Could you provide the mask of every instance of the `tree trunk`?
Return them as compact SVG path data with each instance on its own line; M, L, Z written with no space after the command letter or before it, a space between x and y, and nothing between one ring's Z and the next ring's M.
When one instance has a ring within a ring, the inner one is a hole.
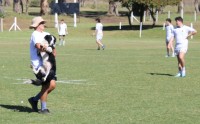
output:
M24 9L25 0L20 0L20 1L19 5L20 3L21 12L19 13L23 13Z
M194 4L195 10L198 14L199 12L199 0L194 0Z
M96 10L97 6L97 0L94 0L93 2L93 6Z
M20 13L20 0L13 0L13 11L17 13Z
M29 0L26 0L26 9L25 13L28 14L29 4Z
M118 11L118 7L117 3L111 0L109 2L109 6L108 13L106 14L110 15L114 15L118 16L119 15Z
M4 2L4 6L10 6L11 5L10 0L5 0Z
M47 15L48 13L49 3L48 5L48 0L41 0L40 2L40 6L41 10L40 11L40 15Z
M176 13L181 13L182 10L183 12L184 6L183 0L179 2L178 8L178 12Z
M2 6L0 6L0 16L2 19L4 15L4 11Z
M153 26L154 28L156 21L156 17L155 19L153 8L148 8L151 16L153 20L152 28Z
M81 7L84 7L85 5L85 0L78 0L78 2L79 2Z

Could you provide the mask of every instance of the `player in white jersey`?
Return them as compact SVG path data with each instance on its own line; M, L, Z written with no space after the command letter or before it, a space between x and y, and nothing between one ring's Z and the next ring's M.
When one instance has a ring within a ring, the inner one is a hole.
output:
M174 52L173 42L169 42L173 34L172 35L174 27L173 26L171 23L171 19L169 18L167 18L166 21L166 41L167 55L164 57L169 57L170 55L170 50L171 48L172 56L173 57L175 57Z
M183 24L183 20L182 17L176 17L175 19L177 27L173 30L173 36L170 40L171 43L174 39L175 37L176 42L175 49L175 53L177 56L178 64L178 68L179 72L178 73L175 77L185 77L186 75L185 63L185 59L184 58L188 48L188 38L191 36L196 34L197 32L196 30L190 27L186 26Z
M105 45L102 43L103 33L103 26L99 18L97 18L96 21L97 22L96 25L95 31L94 35L96 35L96 42L98 46L97 50L101 50L100 49L101 46L103 50L105 49Z
M32 67L36 70L43 64L41 56L38 53L38 51L47 52L52 52L55 57L56 53L56 50L49 47L42 46L42 42L44 39L45 35L50 34L44 31L46 22L42 17L38 16L39 17L34 17L30 26L30 29L34 29L30 39L30 55ZM49 110L47 108L47 98L50 92L54 90L56 86L56 81L55 72L52 70L47 78L48 79L44 82L42 82L42 86L40 91L36 96L32 97L31 96L28 100L32 107L33 111L41 113L41 114L45 114L49 113ZM41 79L42 75L41 73L39 73L37 74L34 75L38 78L36 79ZM41 102L41 110L38 109L38 102L39 98Z
M63 45L64 47L65 43L65 37L68 33L67 29L67 25L64 21L63 19L62 19L59 25L59 45Z

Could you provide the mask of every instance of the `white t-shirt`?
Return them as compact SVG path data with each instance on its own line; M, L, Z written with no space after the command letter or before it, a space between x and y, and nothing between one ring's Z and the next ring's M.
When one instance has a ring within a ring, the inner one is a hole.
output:
M176 43L176 49L180 48L184 48L182 47L187 48L188 46L188 41L187 37L190 32L196 31L196 30L188 26L183 25L182 27L176 27L173 31L173 36L175 37Z
M42 43L42 40L43 42L45 36L50 34L46 32L42 32L34 31L31 36L30 41L30 53L31 63L34 69L35 67L36 71L41 65L42 67L42 59L38 54L38 49L35 47L36 43Z
M103 35L103 25L100 23L96 23L96 27L97 35Z
M67 26L66 23L61 23L63 24L59 24L59 35L66 35Z
M169 41L173 35L172 32L173 34L173 30L174 28L172 24L168 25L166 27L166 42L170 42Z

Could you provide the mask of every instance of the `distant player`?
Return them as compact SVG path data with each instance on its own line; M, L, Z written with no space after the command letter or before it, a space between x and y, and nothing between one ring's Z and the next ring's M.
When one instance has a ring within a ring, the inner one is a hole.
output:
M173 42L169 42L173 34L172 35L174 27L173 26L171 23L171 19L169 18L167 18L166 21L166 43L167 53L165 57L169 57L170 55L170 50L171 48L172 56L173 57L175 57L174 51Z
M170 40L170 42L174 42L173 41L175 37L176 42L175 49L175 53L177 56L178 64L178 68L179 72L178 73L175 77L185 77L186 75L185 63L185 59L184 58L188 48L188 38L191 36L196 34L197 32L196 30L190 27L186 26L183 24L183 20L182 17L176 17L175 19L177 27L173 30L173 36Z
M94 35L96 35L96 42L98 46L97 50L101 50L100 49L101 46L103 50L105 49L105 45L102 43L103 33L103 26L99 18L97 18L96 21L96 26Z
M60 22L59 27L59 45L63 45L64 47L65 43L65 37L68 33L67 29L67 25L64 21L63 18Z

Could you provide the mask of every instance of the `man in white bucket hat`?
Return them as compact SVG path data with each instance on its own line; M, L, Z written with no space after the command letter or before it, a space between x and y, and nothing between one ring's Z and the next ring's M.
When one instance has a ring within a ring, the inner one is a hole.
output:
M41 44L44 39L45 36L50 34L46 32L44 32L46 22L42 17L38 16L39 17L34 17L30 26L29 27L30 29L34 29L30 39L30 54L32 69L33 67L36 71L41 65L42 67L42 60L41 56L38 55L38 51L41 51L52 52L55 57L56 53L56 50L49 47L44 48ZM34 97L29 98L28 100L32 107L33 111L38 112L42 114L46 114L49 113L49 109L48 111L46 104L47 104L47 97L50 92L55 89L56 85L56 79L55 72L52 70L51 70L45 82L42 82L42 87L40 92ZM40 79L44 76L40 73L36 74L35 75L37 79ZM38 102L40 98L41 104L41 110L38 110Z

